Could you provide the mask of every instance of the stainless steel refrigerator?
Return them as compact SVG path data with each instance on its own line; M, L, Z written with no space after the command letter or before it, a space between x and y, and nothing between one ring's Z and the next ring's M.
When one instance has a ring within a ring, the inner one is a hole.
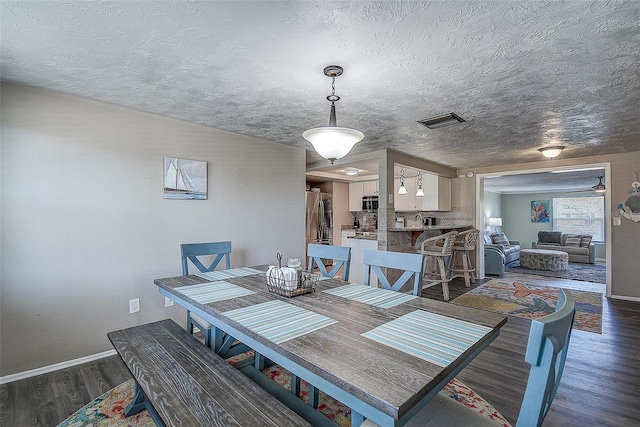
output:
M306 234L305 257L307 261L306 248L309 243L333 245L332 228L332 195L328 193L323 193L311 191L305 191L306 207ZM333 260L324 260L325 265L330 265Z

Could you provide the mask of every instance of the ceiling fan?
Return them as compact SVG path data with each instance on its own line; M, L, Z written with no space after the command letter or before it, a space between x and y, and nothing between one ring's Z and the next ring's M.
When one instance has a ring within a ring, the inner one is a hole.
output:
M591 192L595 194L603 194L606 190L606 186L602 182L602 178L603 180L604 176L597 176L599 183L591 187L587 187L579 189L569 190L565 190L562 192L569 193L582 193Z

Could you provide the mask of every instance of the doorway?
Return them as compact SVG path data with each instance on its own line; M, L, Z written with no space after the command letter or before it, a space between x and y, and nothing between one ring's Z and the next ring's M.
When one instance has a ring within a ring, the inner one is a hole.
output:
M537 238L537 232L534 232L535 224L529 226L525 223L530 217L521 217L527 213L520 212L520 223L503 217L508 214L513 215L509 208L502 212L502 207L497 213L492 211L491 201L492 193L486 188L491 188L491 181L499 177L508 181L511 177L513 182L524 181L529 176L541 179L542 175L552 173L556 183L570 183L573 175L583 174L590 170L594 175L598 173L604 177L605 184L611 181L610 163L591 164L571 165L543 168L516 170L476 174L476 204L477 208L475 221L479 229L485 230L488 217L501 217L503 225L501 229L506 231L515 230L514 240L521 236L521 249L531 248L531 242ZM609 221L611 209L611 200L609 192L605 191L604 196L604 238L602 244L605 248L596 253L604 253L606 274L606 295L611 296L611 222ZM550 195L543 200L551 203L555 194L572 194L578 192L587 195L590 188L576 187L572 189L568 187L562 190L555 190L550 186L550 191L534 191L524 188L520 190L516 184L509 189L510 195L520 194L522 199L538 198L541 193ZM484 242L481 238L477 256L477 261L479 277L485 277L484 254ZM521 210L527 208L521 200L519 204ZM549 223L538 229L551 229ZM518 199L510 196L508 203ZM598 181L597 176L592 185L596 185ZM553 216L549 222L553 224ZM491 232L496 227L491 226Z

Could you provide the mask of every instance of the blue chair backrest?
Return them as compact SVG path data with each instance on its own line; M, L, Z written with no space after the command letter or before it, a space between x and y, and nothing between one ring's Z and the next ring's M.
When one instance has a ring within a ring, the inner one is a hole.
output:
M215 270L215 269L224 256L226 260L226 269L230 269L230 265L231 241L225 241L221 242L200 243L188 244L181 244L182 268L182 275L188 275L188 259L197 267L200 272L207 272ZM208 267L204 265L198 257L210 255L217 255Z
M307 252L308 256L308 264L307 271L311 273L313 270L315 263L323 276L333 278L342 266L343 268L342 280L348 281L351 258L351 247L334 246L317 244L308 244ZM321 258L337 260L330 272L326 268Z
M571 293L562 288L559 293L556 311L549 315L532 321L525 357L525 361L531 365L527 386L517 422L516 427L540 426L544 419L556 394L562 375L566 359L575 312L575 302Z
M372 286L375 284L375 278L371 273L372 269L384 289L397 291L409 281L412 275L414 276L413 295L419 296L422 290L422 286L424 265L424 255L407 253L373 250L364 250L364 255L365 273L364 284ZM382 268L389 268L403 271L402 274L392 285L381 269Z

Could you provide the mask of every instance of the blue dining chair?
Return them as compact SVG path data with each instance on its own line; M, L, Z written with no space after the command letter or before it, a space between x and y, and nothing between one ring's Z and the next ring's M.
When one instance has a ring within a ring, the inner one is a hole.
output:
M424 256L420 254L373 250L364 250L363 256L365 267L364 285L375 286L375 281L376 277L384 289L399 291L404 285L408 283L412 276L414 277L413 286L413 295L421 296L424 265ZM403 271L400 276L392 285L388 278L390 272L384 273L381 268L388 268ZM370 271L373 271L373 276Z
M189 261L201 272L207 272L214 271L222 259L225 258L225 265L226 269L230 269L231 241L223 241L221 242L198 243L186 244L181 244L182 270L183 275L189 275ZM194 326L198 328L205 336L205 345L211 348L212 332L212 325L201 317L187 310L187 331L193 335ZM210 262L203 259L210 258L215 255L214 259Z
M531 365L528 380L516 425L516 427L537 427L541 426L555 396L562 377L568 349L575 312L575 302L571 292L561 288L558 297L556 311L544 317L532 320L525 357L525 361ZM495 427L496 423L480 413L469 408L451 398L439 393L409 421L405 426L415 427L456 426ZM371 420L366 420L361 426L376 426Z
M317 266L322 276L332 278L336 275L340 268L343 268L342 279L344 281L348 281L351 258L351 248L349 247L324 245L318 244L309 244L307 249L308 259L308 263L307 272L312 273L314 268L314 264ZM336 261L331 270L327 271L322 259L331 259Z

